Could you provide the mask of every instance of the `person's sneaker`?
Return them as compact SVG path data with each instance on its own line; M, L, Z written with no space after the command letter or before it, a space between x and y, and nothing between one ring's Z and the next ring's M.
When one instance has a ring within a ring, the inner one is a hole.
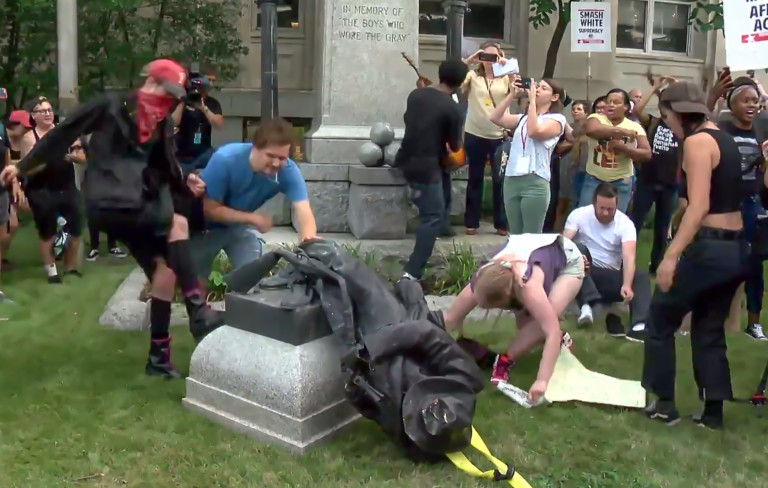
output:
M563 331L562 336L562 346L563 346L572 351L574 348L574 342L572 338L568 332Z
M626 337L629 340L633 342L644 343L645 339L647 335L647 331L646 327L644 323L638 323L633 326L630 331L627 332Z
M171 338L161 339L151 340L150 350L145 368L145 374L149 376L156 376L168 378L178 378L182 376L175 368L171 361L171 346L170 348Z
M88 253L86 257L85 256L86 261L92 262L97 260L100 254L100 253L98 249L91 249Z
M66 276L73 276L81 278L83 277L83 275L80 271L76 269L71 269L73 270L68 270L63 273L65 277Z
M13 301L9 298L1 291L0 292L0 303L13 303Z
M108 250L110 256L116 258L122 259L127 257L128 253L123 250L123 249L119 247L115 247Z
M714 430L719 430L723 428L723 418L717 418L712 416L708 416L702 413L703 414L695 415L692 418L693 421L697 426Z
M613 313L608 313L605 318L606 324L606 330L609 335L613 337L626 337L626 333L620 317Z
M63 282L61 277L57 274L57 275L48 276L47 279L49 284L62 284Z
M768 340L768 337L764 334L763 329L760 323L755 323L751 324L748 324L744 332L750 337L757 340Z
M509 373L510 363L508 356L505 354L501 355L497 355L493 365L492 374L490 382L494 385L497 385L501 382L507 382L509 377Z
M670 426L677 424L680 420L679 414L675 407L673 402L668 402L657 400L655 400L644 410L647 417L653 420L657 420L665 423Z
M594 320L592 307L588 304L584 304L581 308L580 314L578 318L577 323L580 327L584 327L588 326L592 324Z

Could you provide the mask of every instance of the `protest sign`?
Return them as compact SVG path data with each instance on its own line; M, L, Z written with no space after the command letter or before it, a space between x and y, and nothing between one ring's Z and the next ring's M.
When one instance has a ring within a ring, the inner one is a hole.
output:
M724 27L726 55L726 62L732 71L743 71L753 69L768 68L768 0L728 0L723 3Z
M612 52L611 18L610 2L575 2L570 2L571 10L571 52Z

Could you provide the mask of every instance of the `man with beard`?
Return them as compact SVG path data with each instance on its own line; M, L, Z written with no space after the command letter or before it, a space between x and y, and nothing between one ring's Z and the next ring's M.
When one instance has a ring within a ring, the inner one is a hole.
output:
M173 124L169 114L179 99L184 96L187 73L181 65L169 59L157 59L145 68L146 81L138 91L127 96L103 95L82 105L73 111L66 120L49 132L18 165L5 168L0 175L0 180L6 183L39 167L61 159L78 136L90 133L90 154L85 184L85 196L88 219L103 231L124 243L152 283L152 299L150 308L151 344L145 372L149 375L168 377L180 377L171 362L169 325L175 285L178 279L190 319L190 331L197 342L221 324L220 314L211 310L205 302L205 296L197 280L189 249L189 218L197 206L195 200L203 195L205 186L195 174L185 180L175 155Z

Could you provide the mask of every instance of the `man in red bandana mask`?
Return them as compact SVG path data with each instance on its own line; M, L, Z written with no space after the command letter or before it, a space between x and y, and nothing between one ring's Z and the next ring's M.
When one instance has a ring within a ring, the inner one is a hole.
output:
M174 126L169 113L186 94L187 72L181 65L169 59L157 59L145 67L146 81L139 90L127 96L105 94L81 105L37 143L29 154L15 166L7 166L0 174L0 181L6 183L52 161L61 160L71 144L82 135L90 134L88 165L85 178L85 197L88 220L124 243L152 283L152 298L150 307L151 345L145 371L149 376L180 377L171 362L169 324L176 283L180 285L190 320L190 331L197 341L222 324L222 314L210 309L197 279L189 248L189 226L202 219L200 198L205 193L205 185L195 174L184 177L175 155Z

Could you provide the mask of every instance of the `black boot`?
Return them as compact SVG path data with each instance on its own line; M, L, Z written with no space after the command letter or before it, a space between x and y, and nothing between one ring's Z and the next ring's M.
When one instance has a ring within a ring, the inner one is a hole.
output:
M145 369L145 373L150 376L159 376L167 378L180 378L181 374L176 370L171 361L171 351L170 344L171 340L170 337L165 339L153 339L151 343L149 355Z
M207 304L204 296L198 292L194 292L184 298L187 312L189 317L190 331L197 344L208 334L219 327L224 324L224 316L223 312L214 310Z

